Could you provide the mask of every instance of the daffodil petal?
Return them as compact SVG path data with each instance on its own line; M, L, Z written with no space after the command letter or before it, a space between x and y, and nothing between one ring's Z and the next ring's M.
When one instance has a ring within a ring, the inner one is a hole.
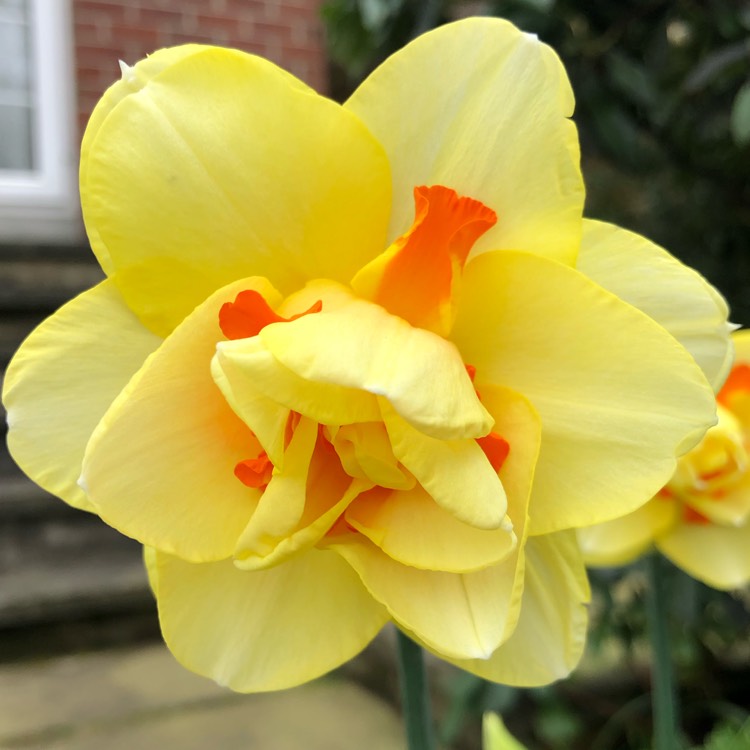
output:
M543 425L543 437L530 508L532 535L589 525L626 514L653 496L669 480L676 465L676 455L691 449L715 420L715 400L708 383L688 352L667 332L643 314L572 269L528 253L495 252L476 257L465 269L463 299L452 335L465 360L476 366L476 385L481 394L484 382L502 384L527 396L539 414Z
M206 47L196 44L187 44L158 50L131 66L121 61L122 76L106 90L89 117L81 144L79 173L81 185L85 184L91 146L100 128L112 110L126 97L137 92L164 69L184 58L202 52ZM91 247L102 267L108 275L115 271L106 247L100 238L94 226L87 226L87 232Z
M333 539L328 544L356 570L371 595L385 606L398 625L415 635L442 657L467 658L487 658L503 639L508 619L514 617L513 604L514 577L512 571L502 564L472 573L455 573L421 570L398 563L361 535L350 534Z
M287 294L308 279L322 277L345 281L384 248L390 201L389 165L382 149L356 117L328 99L316 95L269 62L243 52L215 47L207 47L173 60L113 106L88 143L86 164L80 178L83 216L107 269L130 306L151 329L165 334L214 290L238 278L263 274Z
M738 527L721 526L714 524L684 524L679 525L656 541L657 547L664 555L694 578L720 590L729 590L746 585L750 579L750 522Z
M221 360L216 354L211 363L212 377L229 405L251 430L273 464L280 467L283 463L283 455L285 431L291 410L265 395L255 387L256 383L242 369L234 366L226 360ZM219 342L220 351L223 342Z
M683 498L688 505L711 521L720 525L733 526L739 526L750 521L750 473L746 469L745 474L731 487L718 496L704 495L693 495Z
M382 422L347 424L339 428L329 428L330 440L344 468L349 475L370 482L374 485L389 489L408 490L414 487L416 480L395 458L387 432Z
M523 397L506 389L488 386L482 393L483 402L495 419L495 428L511 445L510 451L499 472L500 478L507 495L507 520L513 524L512 533L509 529L481 530L460 521L451 513L440 507L420 486L405 492L371 492L354 501L346 511L346 521L371 540L389 556L403 564L418 568L456 572L468 572L506 561L505 567L512 576L519 559L517 544L524 544L529 494L539 447L541 428L538 416Z
M385 397L405 420L426 435L445 440L486 435L492 426L492 419L477 397L460 355L453 344L430 332L413 327L374 304L353 299L349 304L327 313L325 306L322 312L300 318L289 323L269 325L260 332L259 338L279 362L302 378L315 383L330 383Z
M623 517L577 530L579 543L586 564L590 566L620 566L632 562L652 546L655 540L677 522L679 505L672 500L657 496L646 504Z
M235 552L235 558L243 559L247 557L261 558L267 556L273 549L298 523L304 511L309 469L317 438L317 424L306 418L301 418L286 450L283 471L274 470L273 475L237 544L241 552Z
M255 432L258 413L256 417L257 393L289 410L293 410L323 424L344 424L374 421L380 416L376 397L367 392L328 382L321 382L306 379L284 365L265 346L261 336L252 338L219 343L212 368L216 382L235 410ZM278 324L281 328L293 325L295 322Z
M393 175L393 207L388 238L390 243L411 226L411 196L414 186L442 184L481 202L498 213L499 222L476 243L473 255L490 249L523 249L573 264L580 240L584 190L580 171L576 129L569 119L575 103L564 69L555 53L531 34L523 33L504 20L476 17L444 26L421 36L386 60L359 88L344 106L360 117L388 151ZM439 83L435 85L435 71L440 70Z
M170 650L184 666L238 692L268 691L292 687L313 679L349 660L367 645L388 619L386 610L372 599L348 564L332 552L313 549L271 569L258 571L240 571L229 561L201 564L192 564L163 553L158 553L158 607L163 636Z
M18 464L37 484L74 506L89 511L94 509L77 483L86 445L94 429L114 399L161 340L144 328L124 303L112 282L106 281L70 301L40 325L23 343L9 365L4 378L3 402L7 411L9 451Z
M502 483L486 456L475 440L439 440L421 433L398 415L386 401L382 405L383 417L395 456L413 475L439 506L459 520L478 529L497 529L506 523L507 500Z
M405 565L427 570L439 570L459 573L477 570L498 563L511 553L517 541L514 533L509 529L481 530L457 520L454 515L442 509L419 485L408 491L381 493L374 497L364 495L349 506L345 514L347 522L372 541L390 557Z
M197 308L164 342L127 385L104 416L89 442L83 462L82 482L97 511L107 523L144 544L198 562L229 557L256 504L260 493L243 485L234 475L235 465L260 451L255 437L228 406L211 377L210 364L217 342L222 336L217 316L221 305L234 299L241 289L256 289L269 299L275 292L264 279L245 279L221 289Z
M234 556L235 565L242 570L256 570L276 565L316 544L330 529L356 496L372 487L371 483L354 480L344 472L335 453L323 439L316 440L318 433L317 424L303 418L297 427L287 449L283 471L275 472L261 499L257 509L238 541Z
M741 389L729 395L729 399L726 404L733 414L742 424L746 432L750 432L750 394L747 390ZM735 348L737 365L745 365L750 366L750 329L735 331L732 335L732 340Z
M587 609L590 593L585 570L577 546L574 532L561 532L528 539L526 546L525 584L518 623L512 635L486 660L448 660L465 670L491 681L515 686L528 687L544 685L568 675L576 666L584 649L588 620Z
M692 354L716 392L722 386L732 364L733 349L729 335L731 328L727 321L728 307L721 295L695 271L681 263L667 252L640 235L604 222L584 220L584 230L577 268L597 283L644 312L671 333Z

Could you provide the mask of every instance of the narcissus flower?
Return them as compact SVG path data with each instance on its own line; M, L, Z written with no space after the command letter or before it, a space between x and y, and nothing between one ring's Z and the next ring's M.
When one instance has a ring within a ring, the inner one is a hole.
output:
M750 330L733 333L737 361L717 396L718 423L709 430L699 444L679 460L674 475L647 504L625 517L580 530L580 539L587 563L593 566L610 566L628 564L653 547L693 577L717 589L727 590L745 585L750 581Z
M552 50L502 20L471 19L428 33L388 60L340 107L268 62L238 51L193 45L160 51L124 72L93 113L82 145L81 196L89 240L108 278L61 309L28 338L8 371L5 392L12 452L25 471L44 487L145 544L165 642L186 666L242 691L284 688L321 675L357 653L391 620L426 648L484 677L516 684L540 684L566 675L577 661L584 639L588 587L573 528L627 514L653 495L673 473L676 453L692 448L715 417L711 382L724 378L729 358L725 303L702 279L646 240L608 225L584 221L572 92Z

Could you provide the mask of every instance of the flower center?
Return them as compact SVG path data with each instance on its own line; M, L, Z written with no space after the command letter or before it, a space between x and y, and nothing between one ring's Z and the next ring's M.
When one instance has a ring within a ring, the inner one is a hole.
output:
M437 185L414 188L415 218L412 227L395 241L387 250L358 272L352 281L352 286L359 295L376 303L415 326L446 336L452 326L457 293L462 269L475 242L496 223L497 217L494 211L477 200L460 196L452 189Z
M720 502L738 483L748 470L748 456L741 424L719 401L717 407L719 422L706 433L701 443L680 459L672 479L659 495L663 497L679 499L683 504L683 521L692 524L706 524L712 521L710 508L705 501Z

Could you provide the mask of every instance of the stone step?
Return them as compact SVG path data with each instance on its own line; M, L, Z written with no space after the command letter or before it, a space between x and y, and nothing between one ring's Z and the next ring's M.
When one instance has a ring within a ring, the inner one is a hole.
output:
M72 508L41 490L23 476L4 472L0 477L0 629L10 628L141 610L154 607L143 567L141 546L107 526L95 516Z

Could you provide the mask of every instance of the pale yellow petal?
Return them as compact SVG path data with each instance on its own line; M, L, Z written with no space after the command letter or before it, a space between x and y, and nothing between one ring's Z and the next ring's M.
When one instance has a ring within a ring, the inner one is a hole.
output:
M649 549L657 538L675 524L678 520L679 506L675 501L657 496L640 508L622 517L588 527L577 529L579 543L586 563L590 566L618 566L630 563Z
M527 750L525 746L518 742L506 728L500 716L494 713L487 712L483 715L482 730L482 746L483 750Z
M662 536L657 542L657 549L676 565L693 577L714 588L728 590L745 586L750 580L750 522L738 527L721 526L714 524L692 524L684 523L677 526L670 532Z
M217 342L222 336L217 317L220 307L244 289L255 289L268 298L274 291L263 279L244 279L219 291L194 311L161 345L116 399L97 428L87 448L83 466L82 481L98 513L112 526L143 543L194 561L217 560L231 555L237 538L246 525L260 494L245 486L234 476L234 467L240 461L257 456L260 450L257 440L226 403L211 377L210 364Z
M385 609L375 602L362 585L354 572L339 556L327 551L311 550L271 569L259 571L240 571L229 561L200 564L192 564L158 552L158 607L163 636L169 648L183 665L239 692L269 691L292 687L316 678L352 658L366 646L388 619Z
M506 21L492 18L475 18L444 26L422 36L392 56L364 82L344 106L357 114L386 148L393 172L393 205L388 240L392 241L410 227L412 219L412 191L415 186L441 184L482 202L498 214L498 224L476 243L474 254L490 249L524 249L573 264L579 243L584 194L576 130L570 119L575 101L565 73L557 55L533 35L523 33Z
M590 595L586 574L577 545L574 532L561 532L529 539L526 545L526 575L519 620L513 634L486 660L449 660L458 666L488 680L514 686L528 687L544 685L567 676L576 666L583 652L588 622L587 605Z
M493 422L477 397L460 355L453 344L434 334L411 326L403 320L368 302L353 300L348 304L329 312L324 305L322 312L305 316L289 323L269 325L260 332L259 338L279 362L305 380L357 389L386 398L403 418L420 431L439 439L485 436Z
M728 308L724 299L705 279L661 248L640 235L604 222L585 220L583 238L577 264L577 268L597 283L644 312L669 331L693 356L716 392L722 386L732 364L733 350L729 333L732 327L727 323Z
M333 539L327 543L353 567L372 596L384 605L398 625L415 635L442 657L467 658L487 658L503 639L508 618L513 617L513 573L502 564L472 573L461 574L422 570L397 563L360 534L348 534Z
M474 439L451 440L439 440L420 432L399 416L387 402L382 402L383 417L395 456L414 477L439 506L460 521L480 529L496 529L507 524L507 500L502 482L479 445Z
M269 62L243 52L209 46L175 59L139 84L137 91L118 100L101 123L97 120L81 176L81 194L84 220L107 270L130 305L150 327L165 334L210 293L234 279L263 274L287 294L309 279L321 277L345 281L384 248L390 201L389 165L383 150L357 118L332 101L316 95Z
M526 396L542 418L543 437L530 508L532 534L589 525L623 515L649 500L671 477L678 455L697 443L709 425L715 423L715 402L710 386L688 352L654 321L568 267L530 254L510 252L482 254L467 265L464 276L464 295L452 337L467 362L476 366L476 385L481 394L484 383L500 383Z
M40 325L23 343L8 366L4 379L3 402L7 411L9 451L21 468L40 486L78 508L94 510L78 484L85 447L94 429L114 399L161 340L145 329L128 308L111 282L106 281L73 299Z

